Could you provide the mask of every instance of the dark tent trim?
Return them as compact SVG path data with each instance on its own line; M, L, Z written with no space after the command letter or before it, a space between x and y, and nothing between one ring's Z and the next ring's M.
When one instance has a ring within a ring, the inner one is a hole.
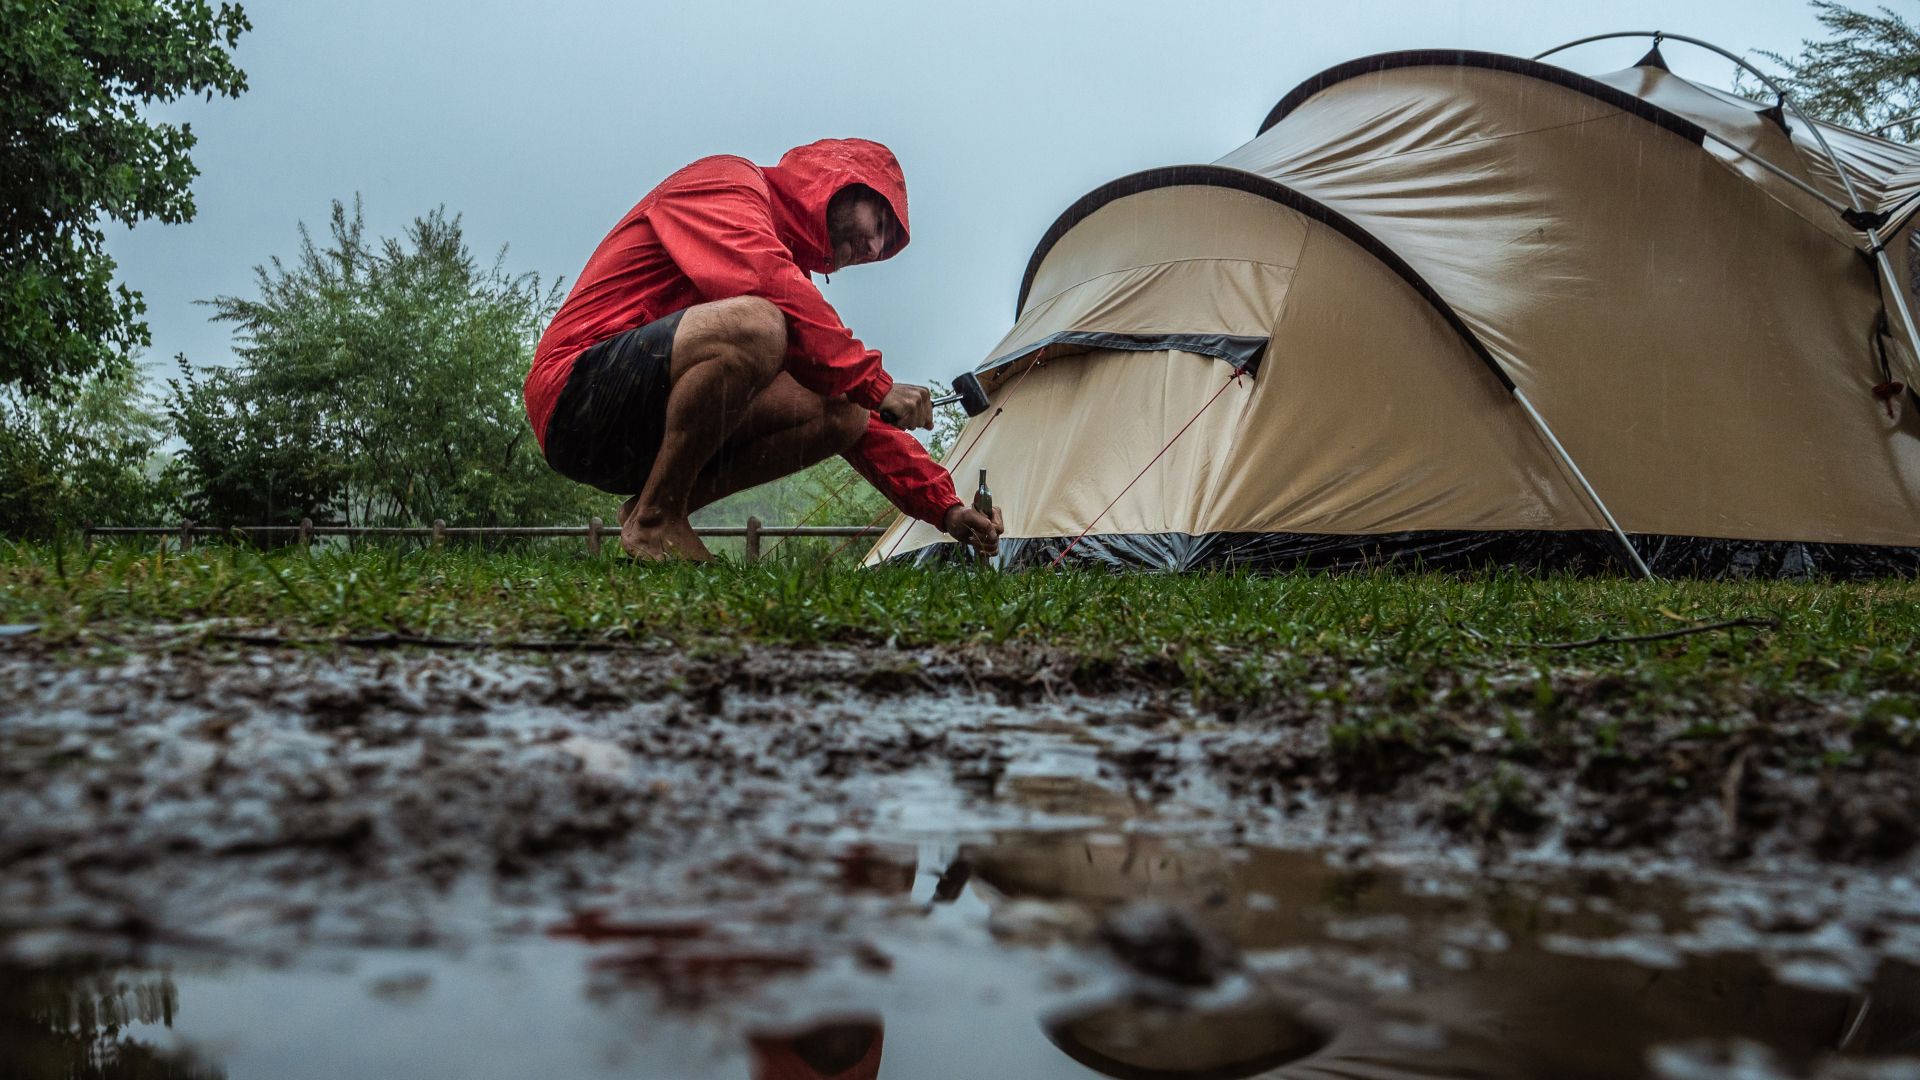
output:
M1143 352L1174 351L1212 357L1255 374L1270 340L1266 337L1192 333L1156 334L1119 333L1088 331L1064 331L992 359L975 369L977 374L983 374L1008 365L1054 343L1096 349Z
M1402 277L1442 316L1509 392L1516 385L1449 303L1409 264L1378 238L1334 209L1269 178L1239 169L1215 165L1183 165L1158 168L1122 177L1088 193L1067 209L1050 227L1031 256L1017 297L1016 318L1023 312L1038 271L1050 251L1066 233L1104 206L1124 197L1165 187L1184 186L1229 188L1261 196L1338 231Z
M1011 538L1002 540L1003 565L1009 568L1047 567L1072 543L1064 565L1117 570L1195 571L1200 570L1286 571L1295 569L1345 571L1385 568L1454 572L1496 569L1591 574L1630 573L1612 533L1600 530L1566 532L1430 530L1366 535L1287 533L1213 533L1095 534L1073 543L1069 537ZM1632 542L1652 569L1662 577L1720 579L1860 579L1920 576L1920 548L1635 534ZM971 563L972 555L955 542L945 541L886 559L899 564Z
M1621 90L1569 70L1533 60L1499 54L1460 50L1407 50L1373 55L1337 65L1306 80L1280 100L1268 114L1257 133L1263 135L1313 95L1334 85L1357 77L1402 68L1428 66L1472 67L1507 72L1548 82L1579 92L1651 122L1699 145L1705 141L1704 128L1670 111Z

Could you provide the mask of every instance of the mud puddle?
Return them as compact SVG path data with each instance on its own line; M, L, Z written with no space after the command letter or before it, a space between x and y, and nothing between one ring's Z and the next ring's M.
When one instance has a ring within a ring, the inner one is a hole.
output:
M890 675L864 656L815 656L807 678L758 656L716 667L673 658L540 661L201 649L107 654L81 665L0 653L0 1077L141 1076L966 1077L1920 1077L1920 890L1906 874L1843 866L1718 865L1653 853L1580 858L1541 847L1495 855L1431 831L1373 832L1294 800L1283 816L1210 779L1207 720L1153 695L1005 694L901 657Z
M1343 865L1320 854L1097 831L1011 833L959 844L860 842L823 863L838 890L676 910L647 895L611 895L567 913L521 913L523 922L458 946L410 949L313 946L273 960L154 946L122 956L0 967L0 1076L83 1076L1076 1077L1401 1076L1548 1077L1883 1077L1920 1075L1920 1028L1920 976L1907 923L1893 947L1867 948L1848 927L1846 909L1864 898L1832 894L1829 910L1797 909L1733 884L1694 892L1673 881L1482 877Z

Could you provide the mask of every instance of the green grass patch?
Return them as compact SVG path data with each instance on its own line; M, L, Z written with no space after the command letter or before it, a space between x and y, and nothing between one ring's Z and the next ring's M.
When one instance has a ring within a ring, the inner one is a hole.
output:
M667 642L708 649L735 641L795 645L1039 645L1073 650L1087 671L1122 662L1233 701L1257 701L1283 688L1337 711L1350 685L1316 679L1328 661L1379 674L1386 700L1413 717L1465 700L1507 702L1533 725L1513 741L1553 740L1558 719L1591 705L1631 714L1671 687L1688 686L1709 701L1716 687L1739 686L1743 693L1846 694L1876 701L1865 720L1882 743L1908 743L1920 684L1912 649L1920 636L1920 583L1667 582L1497 574L1469 578L1401 573L1122 575L1086 571L1002 573L950 568L861 570L847 561L640 565L555 548L492 552L395 546L346 552L203 545L185 553L143 545L54 546L0 543L0 623L38 623L49 640L223 618L304 637L387 632L460 638ZM1539 644L1663 632L1736 617L1774 621L1773 629L1735 628L1657 641L1550 650ZM1408 732L1354 729L1356 755L1406 740ZM1564 687L1556 677L1570 669L1601 676Z

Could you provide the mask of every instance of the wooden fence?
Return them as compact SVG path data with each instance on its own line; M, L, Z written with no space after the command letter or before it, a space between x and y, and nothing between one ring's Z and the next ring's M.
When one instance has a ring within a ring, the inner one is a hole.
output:
M605 537L618 538L618 529L610 529L596 516L585 526L509 526L453 527L438 519L429 527L385 527L322 525L304 518L299 525L219 527L200 525L189 518L177 525L141 526L83 526L82 542L90 544L95 536L157 536L177 538L181 550L191 550L196 535L216 538L238 536L250 542L279 537L291 538L304 547L320 536L422 538L438 548L449 538L514 537L584 537L589 555L600 555ZM756 562L762 555L762 537L854 538L879 535L886 526L793 526L763 525L758 518L750 517L744 526L694 527L697 535L716 538L744 538L746 562Z

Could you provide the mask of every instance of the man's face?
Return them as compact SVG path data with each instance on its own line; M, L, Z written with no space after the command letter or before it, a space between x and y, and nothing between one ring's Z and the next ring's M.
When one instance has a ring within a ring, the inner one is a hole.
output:
M890 208L884 199L874 194L842 192L829 203L828 227L831 256L830 272L836 272L846 267L880 260L891 242L895 225Z

